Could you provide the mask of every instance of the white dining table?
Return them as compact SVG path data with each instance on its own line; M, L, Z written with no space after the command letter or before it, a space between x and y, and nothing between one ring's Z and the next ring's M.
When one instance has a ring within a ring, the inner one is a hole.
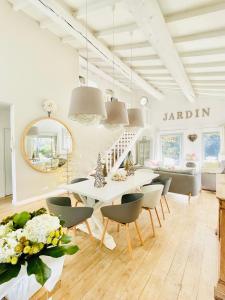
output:
M110 176L106 178L107 184L102 188L98 188L94 187L94 179L93 177L85 181L81 182L62 186L68 192L75 193L79 194L82 198L85 205L94 208L94 212L89 222L93 235L96 239L101 239L104 227L101 216L98 212L101 207L108 204L109 206L114 201L121 198L121 196L127 193L135 192L139 188L145 184L149 183L159 175L152 173L150 170L143 169L137 170L133 176L129 176L125 181L113 181ZM113 238L110 234L106 233L104 241L104 245L111 250L115 248L116 244ZM82 224L77 227L81 230L87 232L86 226Z

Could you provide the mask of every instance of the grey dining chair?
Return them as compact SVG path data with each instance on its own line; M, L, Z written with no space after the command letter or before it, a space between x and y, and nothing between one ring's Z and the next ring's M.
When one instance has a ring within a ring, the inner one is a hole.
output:
M63 227L70 229L74 228L76 233L76 226L84 222L86 226L89 234L92 239L92 233L90 227L88 223L87 219L91 217L93 213L93 208L89 207L72 207L71 203L71 199L68 197L51 197L46 199L47 205L50 213L51 213L57 216L62 220L64 221Z
M101 209L102 214L105 219L106 217L103 233L101 240L100 247L102 247L104 240L105 235L109 222L109 221L113 221L117 223L119 225L125 226L126 230L126 235L128 246L128 250L131 257L132 259L132 248L130 236L129 231L129 225L130 223L134 223L141 245L143 245L143 241L139 227L137 221L138 218L142 208L142 202L143 194L141 193L137 193L133 194L127 194L122 196L122 202L124 203L117 205L111 205L103 207ZM126 199L130 200L126 202Z
M142 193L144 194L143 201L142 205L143 209L147 210L149 213L151 223L153 232L153 236L155 236L155 229L153 220L151 210L154 209L159 223L160 227L162 226L161 223L158 213L157 209L157 205L159 204L161 197L161 196L163 189L163 185L156 184L158 185L148 185L141 188Z

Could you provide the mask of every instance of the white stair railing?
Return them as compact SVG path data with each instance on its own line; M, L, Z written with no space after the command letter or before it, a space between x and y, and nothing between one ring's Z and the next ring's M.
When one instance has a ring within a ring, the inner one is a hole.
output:
M107 172L109 174L114 172L119 168L121 164L124 160L129 152L134 146L135 144L142 132L142 129L140 129L135 132L136 131L124 131L123 133L120 137L105 154L105 160Z

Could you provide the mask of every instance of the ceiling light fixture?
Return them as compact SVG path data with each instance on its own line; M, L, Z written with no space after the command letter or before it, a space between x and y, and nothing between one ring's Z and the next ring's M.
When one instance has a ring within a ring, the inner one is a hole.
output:
M104 103L103 95L100 89L92 87L87 86L88 84L88 47L87 24L87 0L86 1L86 51L87 57L86 55L87 67L86 86L81 86L73 89L71 99L69 111L69 118L80 123L85 125L89 125L98 124L102 120L106 119L106 111Z
M144 127L144 118L142 109L138 108L130 108L126 111L128 111L128 115L129 123L128 128L139 128ZM133 91L133 79L132 77L133 73L132 69L133 51L133 44L132 46L133 38L133 34L131 31L131 44L130 61L130 65L131 73L130 78L130 82L131 98L132 96L131 102L133 102L133 96L134 98Z
M116 129L129 124L128 118L128 114L127 112L125 103L123 102L118 101L118 99L113 97L115 92L115 69L114 52L113 54L113 88L111 92L111 95L108 100L105 104L107 115L107 119L102 122L105 126L111 129ZM113 7L113 49L115 45L115 4Z

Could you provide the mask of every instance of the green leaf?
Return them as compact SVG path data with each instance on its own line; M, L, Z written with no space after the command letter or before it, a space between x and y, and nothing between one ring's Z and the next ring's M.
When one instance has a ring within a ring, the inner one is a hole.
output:
M48 279L51 275L51 270L39 257L35 256L31 256L27 262L28 262L27 269L27 273L29 276L33 274L35 275L37 282L41 284L43 286Z
M72 238L71 236L64 234L63 234L61 239L59 240L63 243L61 244L67 244L71 242Z
M21 267L21 265L19 264L14 265L7 263L3 263L1 264L0 265L0 285L6 282L7 282L13 278L17 277L20 271Z
M16 226L16 227L23 228L24 226L31 217L30 213L25 211L24 212L18 213L14 216L13 221Z
M75 254L79 249L78 246L74 245L69 245L71 246L58 246L44 249L41 254L42 255L50 256L56 258L61 257L65 255L71 255Z

